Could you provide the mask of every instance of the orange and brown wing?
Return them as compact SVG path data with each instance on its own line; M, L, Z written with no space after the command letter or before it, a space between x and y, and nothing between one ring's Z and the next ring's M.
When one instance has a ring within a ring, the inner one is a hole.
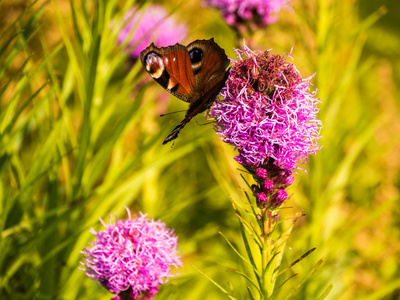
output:
M208 109L215 99L224 85L230 71L225 69L229 66L229 60L225 53L225 51L216 44L213 39L209 40L196 40L187 46L188 51L191 58L192 67L195 79L195 88L194 94L200 94L197 98L193 97L187 114L198 113Z
M190 102L195 85L195 80L188 51L183 45L177 44L173 46L158 48L153 43L142 52L141 53L140 58L143 65L148 73L163 87L172 94L183 101Z
M199 61L192 62L192 68L195 75L195 80L196 90L201 90L203 96L216 87L221 85L222 80L224 82L227 76L226 69L229 65L229 60L225 53L225 51L216 44L213 39L208 40L196 40L187 46L188 52L191 53L197 49L201 51L202 55L201 60Z

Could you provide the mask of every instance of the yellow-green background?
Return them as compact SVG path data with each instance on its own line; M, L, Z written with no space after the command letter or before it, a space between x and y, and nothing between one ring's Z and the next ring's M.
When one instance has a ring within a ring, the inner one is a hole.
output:
M139 63L129 69L127 60L115 43L116 31L110 27L110 21L120 22L124 13L135 4L124 1L40 1L29 7L29 1L4 1L0 1L0 133L0 298L6 299L109 299L113 296L77 269L82 256L79 251L93 240L89 228L102 229L98 217L108 220L110 213L124 219L127 215L123 207L128 206L134 212L142 211L175 229L184 266L177 271L181 274L162 287L156 299L226 299L225 295L192 267L199 269L241 299L247 299L246 282L230 269L244 270L240 260L220 235L219 230L244 252L237 219L234 214L229 197L246 203L243 190L246 186L240 175L232 147L221 142L210 125L200 126L193 120L182 131L173 148L161 144L168 133L183 117L180 113L159 119L158 114L185 109L187 104L172 98L144 73ZM398 85L400 81L400 4L397 0L375 1L292 1L293 10L279 13L279 22L252 35L253 50L273 49L273 53L288 53L293 46L293 61L305 78L316 72L313 82L321 100L319 117L324 125L320 142L324 147L304 167L308 172L299 171L289 193L291 197L281 215L283 221L302 209L305 215L301 218L289 240L282 264L286 266L313 247L318 249L294 267L290 274L298 274L281 288L276 299L282 299L295 289L292 299L316 299L332 284L332 289L327 299L400 299L400 278L399 205L400 127ZM200 1L174 1L157 1L190 29L186 44L193 40L213 37L231 58L235 58L234 47L238 47L238 40L216 10L202 7ZM325 257L324 262L314 274L309 273L318 261ZM205 123L204 117L198 116L198 123Z

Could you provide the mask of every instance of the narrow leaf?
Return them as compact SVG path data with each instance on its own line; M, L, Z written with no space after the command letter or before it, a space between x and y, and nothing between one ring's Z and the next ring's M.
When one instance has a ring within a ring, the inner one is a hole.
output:
M241 233L245 245L246 251L247 253L251 263L253 266L253 270L257 270L257 267L253 256L245 233L244 230L243 224L240 223ZM257 271L254 271L254 272L259 283L260 285L261 283L261 279Z
M230 299L235 300L237 299L221 286L209 277L198 269L193 266L192 266L193 268L205 277L210 281L224 293L225 293Z
M253 282L249 276L239 271L235 270L228 270L234 272L242 276L243 277L256 288L260 295L262 295L262 293L258 286Z
M234 251L240 258L254 269L253 265L243 256L237 251L237 250L224 235L223 233L219 231L219 234L223 235L222 236Z
M307 281L317 270L323 262L325 259L325 257L322 257L313 268L301 281L296 287L292 289L292 291L282 300L288 299L298 290L300 289L302 285L304 285Z
M251 300L255 300L256 299L253 293L253 292L250 287L247 286L246 288L249 294Z
M316 250L316 248L313 248L311 249L307 252L304 254L299 258L293 262L286 268L280 272L277 276L279 276L287 271L291 268L296 264L305 258L310 254Z
M330 284L328 287L321 296L316 299L317 300L322 300L326 298L332 289L333 288L333 284Z

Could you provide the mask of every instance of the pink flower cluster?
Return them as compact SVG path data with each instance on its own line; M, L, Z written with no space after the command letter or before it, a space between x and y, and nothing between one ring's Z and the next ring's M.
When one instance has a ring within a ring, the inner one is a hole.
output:
M252 190L256 197L257 206L263 208L270 208L274 209L282 205L283 203L288 197L287 191L285 189L293 183L294 179L292 172L287 170L283 170L276 166L270 164L256 169L253 175L258 185L252 185ZM250 168L249 171L254 172L254 169ZM269 171L265 170L268 168Z
M91 246L82 250L87 263L80 263L85 266L86 275L91 278L98 281L107 289L117 297L123 295L123 298L135 299L139 296L146 299L152 299L158 290L158 286L170 277L175 275L170 274L170 266L178 267L182 265L180 258L177 255L177 237L173 234L173 230L166 228L165 224L159 221L147 219L145 214L141 214L132 219L129 214L129 218L125 220L116 220L115 224L106 224L101 220L106 229L96 233L92 228L91 232L97 237Z

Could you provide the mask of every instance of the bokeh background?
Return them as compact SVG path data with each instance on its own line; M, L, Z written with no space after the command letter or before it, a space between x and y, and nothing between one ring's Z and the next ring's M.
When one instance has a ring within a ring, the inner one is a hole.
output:
M247 299L246 281L230 270L244 270L240 260L218 232L222 232L237 248L243 250L238 221L233 211L230 198L245 202L245 186L232 148L221 142L204 116L198 116L183 129L173 148L161 144L168 133L183 118L183 112L160 118L159 114L187 109L187 104L170 96L145 73L140 63L131 59L116 40L125 13L138 4L133 1L36 1L2 0L0 4L0 260L0 298L6 299L109 299L113 296L78 269L81 249L94 239L88 229L102 230L98 217L108 221L110 215L126 218L125 205L134 213L141 211L175 229L184 266L176 271L180 274L161 287L156 299L226 299L225 295L194 268L197 268L241 299ZM400 198L400 122L398 89L400 81L400 3L395 0L376 1L292 0L291 9L280 11L277 22L246 37L253 50L273 49L272 53L292 53L293 61L304 78L316 73L313 83L321 100L319 117L324 125L320 142L323 148L295 175L296 179L289 191L292 195L281 215L283 221L300 211L304 213L288 242L283 262L283 268L315 246L315 251L291 269L292 274L299 274L281 288L276 299L283 299L293 291L292 299L316 299L332 284L332 290L326 299L400 299ZM237 58L233 48L241 47L243 43L215 9L203 7L201 1L172 1L154 1L163 6L172 17L189 28L187 36L177 36L177 41L187 44L196 39L214 38L230 58ZM316 272L311 271L322 257L323 262Z

